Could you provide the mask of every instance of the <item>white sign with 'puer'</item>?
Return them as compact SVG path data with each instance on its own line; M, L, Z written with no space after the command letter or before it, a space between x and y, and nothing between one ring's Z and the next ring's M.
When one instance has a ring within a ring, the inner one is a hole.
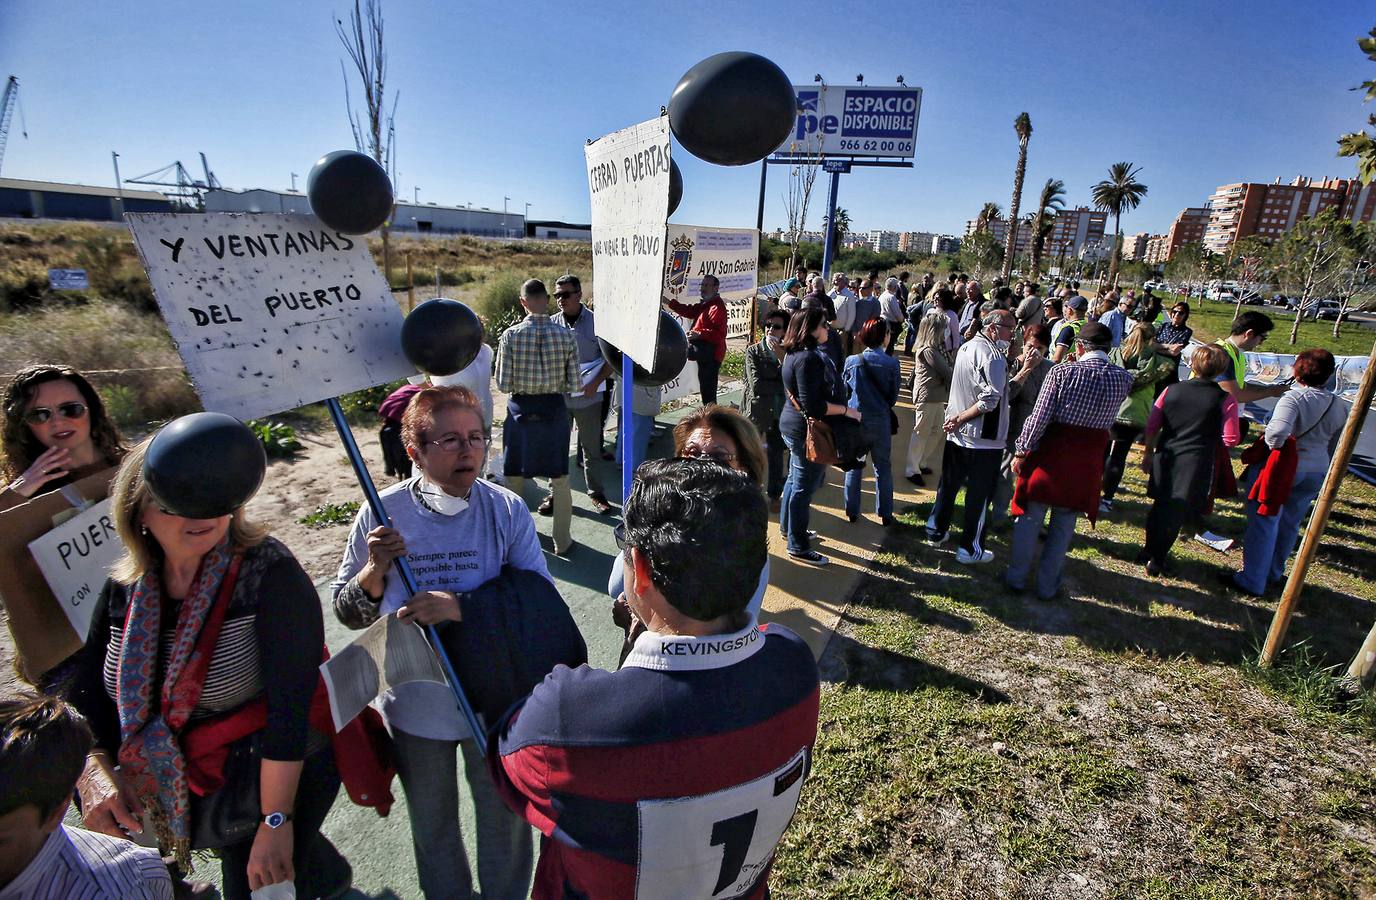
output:
M312 215L220 214L130 214L126 216L165 321L205 408L245 419L257 418L416 374L402 353L400 336L403 316L368 251L366 238L332 231Z
M106 498L65 521L27 545L53 594L78 636L84 641L87 637L94 608L112 565L120 558L124 549L111 518L111 501Z

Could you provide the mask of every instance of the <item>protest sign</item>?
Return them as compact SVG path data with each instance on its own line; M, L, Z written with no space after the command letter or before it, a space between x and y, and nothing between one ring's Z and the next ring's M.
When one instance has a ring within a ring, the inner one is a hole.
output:
M678 302L690 304L700 302L700 288L704 275L715 275L719 280L719 290L728 310L728 337L748 336L750 325L750 305L756 293L758 269L758 232L754 229L724 228L669 224L669 257L665 269L663 295ZM690 361L679 376L662 387L662 398L665 403L698 390L696 363ZM692 324L691 319L680 316L680 321L686 332Z
M403 357L400 335L403 317L367 250L366 239L332 231L311 215L223 214L131 214L126 216L163 316L205 408L244 419L260 417L412 375L416 369Z
M664 262L670 163L669 124L665 115L608 135L587 145L585 153L591 198L591 220L594 281L597 287L595 329L597 337L607 340L649 371L654 366Z
M110 568L125 551L111 519L110 500L106 498L29 543L29 549L56 601L66 615L75 633L84 640L87 636L94 607Z
M28 545L69 519L75 510L63 493L70 493L90 501L104 500L116 470L111 468L82 479L60 492L50 491L0 513L0 595L8 620L7 624L15 643L21 675L31 682L78 650L83 644L84 632L80 637L54 596ZM93 586L99 591L105 574L91 575Z

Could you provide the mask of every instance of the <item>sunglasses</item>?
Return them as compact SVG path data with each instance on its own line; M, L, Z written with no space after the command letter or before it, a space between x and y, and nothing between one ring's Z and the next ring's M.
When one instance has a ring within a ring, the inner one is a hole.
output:
M684 446L679 458L694 460L707 459L728 466L736 460L737 454L723 450L715 450L708 452L694 445Z
M566 292L557 292L553 294L554 299L560 300L581 294L581 291L568 291Z
M37 407L26 412L23 418L27 423L35 425L47 423L56 414L68 419L80 419L86 415L88 407L84 403L72 401L60 404L54 409L43 407Z
M766 330L773 331L786 331L786 325L776 323L766 324Z

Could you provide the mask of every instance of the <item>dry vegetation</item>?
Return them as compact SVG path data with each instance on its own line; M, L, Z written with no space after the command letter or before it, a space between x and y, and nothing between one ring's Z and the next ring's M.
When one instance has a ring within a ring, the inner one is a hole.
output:
M200 408L156 305L127 229L88 223L9 223L0 225L0 380L27 365L45 362L67 364L90 374L123 429L138 434L169 418ZM591 294L591 254L586 243L544 241L502 242L463 237L427 239L402 237L393 241L394 265L392 284L403 307L408 302L406 264L409 255L416 302L433 295L437 270L444 295L470 301L489 324L489 340L493 341L516 316L516 297L523 278L540 277L549 281L569 271L585 279L585 293ZM48 286L48 268L84 268L92 289L80 292L52 292ZM372 239L369 248L381 265L381 240Z

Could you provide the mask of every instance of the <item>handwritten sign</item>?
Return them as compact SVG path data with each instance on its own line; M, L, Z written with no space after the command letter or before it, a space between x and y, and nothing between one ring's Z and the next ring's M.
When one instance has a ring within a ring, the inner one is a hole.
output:
M257 418L416 374L400 350L401 313L368 251L365 239L330 230L312 215L222 214L130 214L126 216L165 320L205 408L244 419Z
M653 368L664 265L670 161L669 125L665 115L613 133L587 145L585 153L590 191L594 281L597 285L595 335L609 341L647 369Z
M111 517L110 502L107 498L79 513L27 545L52 593L78 636L84 640L88 633L94 607L110 568L124 551Z

